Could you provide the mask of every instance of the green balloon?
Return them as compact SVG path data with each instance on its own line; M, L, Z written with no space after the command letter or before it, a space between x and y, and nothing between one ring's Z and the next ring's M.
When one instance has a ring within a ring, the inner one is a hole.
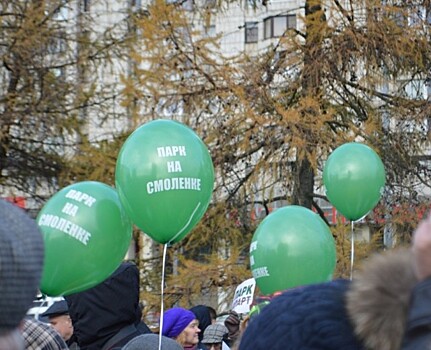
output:
M207 148L200 138L188 127L180 123L169 120L155 120L141 126L130 135L122 147L117 160L115 178L116 185L122 202L128 214L136 225L145 233L161 244L177 242L184 238L201 218L209 205L214 185L214 171L212 161Z
M117 192L111 187L100 182L86 181L74 184L64 188L51 197L38 214L37 222L43 234L45 249L45 258L40 290L45 294L51 296L67 295L85 290L98 284L110 276L123 260L128 249L132 235L132 223L121 204Z
M339 147L332 152L325 164L323 174L323 181L326 188L326 194L329 200L341 214L351 221L355 221L361 218L374 208L380 199L385 183L385 173L384 166L381 160L374 150L364 144L358 143L348 143Z
M336 263L336 251L334 239L326 223L315 213L304 207L292 205L278 209L267 216L259 225L253 236L250 248L250 266L257 285L263 294L267 295L294 287L331 280Z

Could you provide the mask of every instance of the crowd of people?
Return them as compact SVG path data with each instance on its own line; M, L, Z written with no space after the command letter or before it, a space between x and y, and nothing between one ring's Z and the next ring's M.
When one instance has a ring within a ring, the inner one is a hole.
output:
M139 349L186 350L217 350L352 349L406 350L431 349L431 218L424 219L415 230L411 248L397 249L377 254L365 262L353 280L338 280L293 288L254 306L247 315L238 315L233 309L223 321L217 321L217 311L209 305L196 305L190 308L175 307L167 309L162 316L162 327L155 334L143 321L139 298L139 269L131 262L123 262L112 275L97 286L81 292L69 295L56 302L41 315L44 322L26 317L26 313L38 289L43 267L43 239L36 222L16 206L0 200L0 311L0 350L60 350L64 349L99 350L135 350Z

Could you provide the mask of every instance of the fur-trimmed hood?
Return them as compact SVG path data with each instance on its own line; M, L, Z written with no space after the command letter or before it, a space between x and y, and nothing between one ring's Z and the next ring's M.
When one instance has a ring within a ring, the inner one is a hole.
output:
M403 338L410 300L411 292L418 281L414 274L412 266L412 257L410 249L402 248L380 253L372 257L362 265L361 271L356 274L346 295L346 307L356 335L363 343L367 349L390 350L399 349Z

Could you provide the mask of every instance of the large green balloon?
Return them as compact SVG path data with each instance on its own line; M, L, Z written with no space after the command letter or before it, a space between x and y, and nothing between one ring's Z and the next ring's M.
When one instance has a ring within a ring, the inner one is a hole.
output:
M41 210L37 218L37 222L42 232L45 246L45 258L42 279L40 288L43 293L51 296L66 295L85 290L98 284L107 278L120 264L124 258L130 243L132 235L132 223L120 202L117 192L112 187L99 182L87 181L74 184L64 188L51 197Z
M266 217L259 225L253 236L250 248L250 263L253 275L260 290L265 295L299 286L331 280L336 262L336 251L334 239L327 225L317 214L306 208L299 206L288 206L276 210Z
M134 131L128 138L121 149L117 161L115 179L120 198L133 222L145 233L159 243L174 243L180 241L195 225L205 213L211 198L214 182L214 171L212 161L206 146L198 136L188 127L180 123L169 120L156 120L145 124Z
M358 143L348 143L339 147L332 152L325 164L323 175L323 181L326 188L326 193L329 200L340 213L348 219L354 221L359 219L373 209L380 199L385 183L385 173L384 166L381 160L374 150L364 144Z

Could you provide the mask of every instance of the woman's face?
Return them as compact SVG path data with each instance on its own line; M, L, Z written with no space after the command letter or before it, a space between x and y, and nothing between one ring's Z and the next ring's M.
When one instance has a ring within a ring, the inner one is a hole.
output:
M185 346L189 346L198 344L199 340L198 334L200 333L200 329L198 327L199 321L195 319L191 322L189 324L183 331L185 336L184 338Z

